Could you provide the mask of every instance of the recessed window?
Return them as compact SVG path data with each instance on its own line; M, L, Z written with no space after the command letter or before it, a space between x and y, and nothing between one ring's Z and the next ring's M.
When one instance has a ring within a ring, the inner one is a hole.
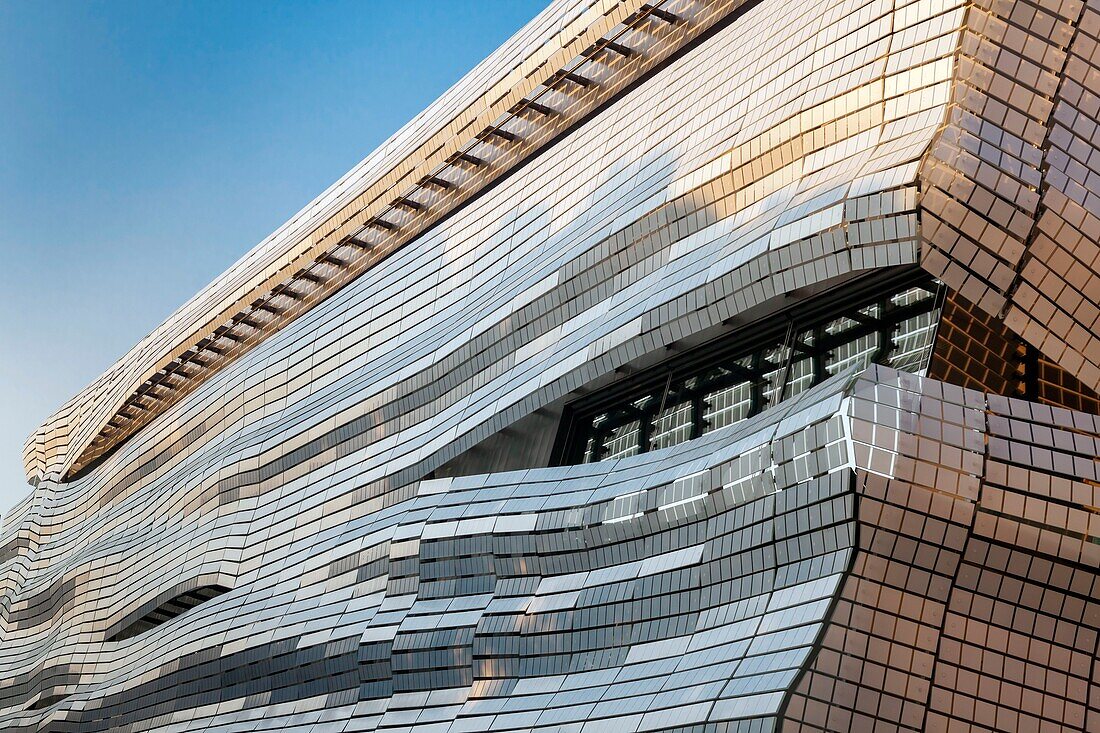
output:
M26 708L29 710L36 711L45 709L67 698L70 693L52 692L48 694L44 694Z
M920 374L928 367L941 305L941 284L919 275L899 284L871 289L859 282L840 292L822 295L793 309L692 350L607 389L584 397L568 406L556 456L561 464L586 463L623 457L680 444L713 430L742 421L847 369L877 363Z
M123 629L106 640L111 642L125 640L143 633L182 614L203 603L227 592L231 589L218 585L204 585L176 596L162 603L132 622L125 623Z

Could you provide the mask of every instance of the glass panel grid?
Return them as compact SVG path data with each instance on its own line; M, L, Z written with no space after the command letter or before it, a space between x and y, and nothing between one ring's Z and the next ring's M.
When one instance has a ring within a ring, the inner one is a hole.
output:
M674 446L710 431L732 425L791 396L801 394L829 376L877 361L905 371L919 372L927 367L940 311L936 306L936 284L906 287L881 293L813 322L802 322L799 328L787 328L787 337L778 336L770 343L765 341L747 354L715 364L715 357L701 357L695 370L690 362L695 352L689 352L675 365L664 367L668 376L662 380L646 376L642 393L625 391L622 402L580 423L579 444L564 454L584 462L623 457Z
M938 311L923 313L903 321L898 325L894 333L895 349L889 360L890 366L897 369L923 375L928 366L931 357L936 327L940 316Z
M658 449L672 446L687 441L692 437L691 433L693 422L693 407L691 402L684 402L667 408L655 420L654 434L651 443L652 449Z
M833 350L826 363L826 369L831 376L843 371L853 365L865 366L870 364L874 355L880 350L880 335L877 331L859 337L852 341L845 342Z
M639 441L639 433L641 425L640 420L634 420L612 430L603 441L600 459L611 459L629 456L637 454L640 450Z
M747 418L751 409L752 401L752 384L748 382L742 382L706 394L704 398L704 432L721 428Z

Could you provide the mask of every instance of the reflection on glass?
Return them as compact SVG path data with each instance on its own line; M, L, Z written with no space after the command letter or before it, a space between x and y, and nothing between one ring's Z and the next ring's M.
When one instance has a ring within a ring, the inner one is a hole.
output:
M928 368L939 311L937 304L938 283L928 283L887 291L823 317L787 320L786 335L777 335L738 354L734 344L690 352L665 368L663 380L652 373L636 391L628 391L608 409L606 395L593 395L602 400L603 407L585 417L583 406L576 410L571 442L563 455L566 462L590 462L623 457L674 446L714 430L733 425L789 397L803 393L830 376L877 362L919 374Z

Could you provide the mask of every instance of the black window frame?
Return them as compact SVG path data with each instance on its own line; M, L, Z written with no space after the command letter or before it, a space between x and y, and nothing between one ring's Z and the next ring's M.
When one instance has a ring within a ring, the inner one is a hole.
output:
M751 403L747 419L768 408L767 393L774 383L766 375L780 370L779 395L776 404L789 396L791 366L805 357L812 359L813 385L829 379L828 361L831 351L862 336L879 333L879 343L870 363L886 364L895 350L894 331L902 321L929 312L941 311L946 290L943 284L918 268L907 269L857 278L763 318L672 356L565 405L551 457L551 466L571 465L602 460L601 456L586 462L587 443L605 432L590 429L594 418L617 407L629 421L639 419L638 453L649 452L654 422L667 406L683 404L686 398L694 401L689 441L701 436L707 428L702 419L705 409L698 404L706 394L738 384L750 383ZM890 297L916 286L931 291L934 297L904 306L892 305ZM720 378L685 392L686 381L718 368L730 371L725 384ZM839 317L850 317L856 324L836 334L825 334L825 326ZM764 352L775 347L785 351L784 363L765 362ZM881 304L883 312L877 317L858 314L858 309ZM731 367L735 361L748 357L753 360L752 368ZM634 406L646 397L660 396L641 408ZM626 423L622 420L608 423L612 429ZM803 335L812 333L812 344L807 343Z

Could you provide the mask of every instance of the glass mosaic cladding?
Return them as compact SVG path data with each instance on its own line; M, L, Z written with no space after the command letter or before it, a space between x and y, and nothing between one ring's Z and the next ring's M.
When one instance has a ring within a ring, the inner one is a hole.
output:
M965 0L558 0L389 140L170 317L30 436L22 450L30 489L0 528L0 731L445 732L1100 731L1100 151L1100 2Z

